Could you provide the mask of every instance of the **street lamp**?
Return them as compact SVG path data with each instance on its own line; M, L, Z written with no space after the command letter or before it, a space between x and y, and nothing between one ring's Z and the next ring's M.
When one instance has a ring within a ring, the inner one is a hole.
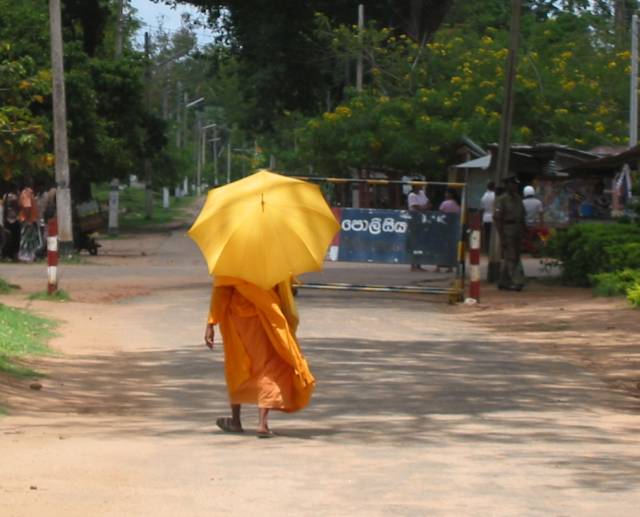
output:
M190 102L187 102L185 106L186 109L193 107L201 103L202 102L204 102L205 98L203 97L201 97L197 99Z
M188 101L188 95L186 92L184 95L184 106L185 110L183 124L183 131L186 137L187 114L187 110L197 106L205 101L205 98L203 97L198 98L192 101ZM199 128L200 122L199 116L196 121L197 132L196 135L199 140L200 134ZM188 193L188 180L185 176L183 190ZM197 167L199 167L200 161L200 155L199 148L196 157ZM196 172L196 178L200 175L198 169ZM199 184L197 187L199 194Z

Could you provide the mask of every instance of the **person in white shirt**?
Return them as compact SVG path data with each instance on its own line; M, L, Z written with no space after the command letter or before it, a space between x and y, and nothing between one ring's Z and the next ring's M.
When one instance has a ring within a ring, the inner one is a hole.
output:
M491 180L487 185L487 189L481 199L481 204L483 212L482 215L483 228L484 234L482 243L484 243L482 247L486 254L489 250L489 244L493 219L493 214L495 202L495 183Z
M424 211L428 210L430 206L430 202L426 195L424 191L417 186L413 186L410 192L408 195L407 202L409 210Z
M525 220L527 227L532 228L538 227L539 228L543 226L544 222L544 216L543 203L535 197L535 188L529 185L524 188L523 192L524 196L523 203L525 210Z
M425 193L420 187L414 184L411 189L407 197L407 204L410 212L423 212L430 209L430 202ZM410 269L412 271L420 271L424 270L419 263L418 259L413 255L414 241L414 225L410 224L409 233L407 241L407 250L410 255L411 264Z

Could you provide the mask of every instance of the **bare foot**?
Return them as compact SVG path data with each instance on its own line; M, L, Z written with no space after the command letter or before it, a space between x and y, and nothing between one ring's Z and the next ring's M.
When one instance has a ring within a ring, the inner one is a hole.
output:
M219 428L225 432L232 433L243 433L244 431L240 422L234 421L233 418L227 417L221 417L216 420L216 424Z

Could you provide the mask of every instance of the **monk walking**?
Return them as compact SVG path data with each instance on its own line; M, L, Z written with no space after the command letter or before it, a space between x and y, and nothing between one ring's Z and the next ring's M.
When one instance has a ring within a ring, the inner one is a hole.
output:
M298 320L290 282L283 282L268 291L238 278L217 276L214 283L204 343L212 350L214 345L214 325L218 324L222 335L225 358L225 374L231 407L231 417L217 418L216 425L225 432L239 433L243 432L240 413L242 404L256 404L259 409L258 437L267 438L273 436L268 424L269 410L292 412L300 410L308 404L315 385L315 381L303 356L295 336Z

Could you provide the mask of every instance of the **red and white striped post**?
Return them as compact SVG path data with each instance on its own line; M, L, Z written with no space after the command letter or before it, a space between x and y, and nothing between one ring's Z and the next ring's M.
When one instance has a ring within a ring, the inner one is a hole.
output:
M48 268L47 266L48 286L47 291L50 296L57 291L58 285L57 269L59 256L58 251L58 230L57 219L54 217L48 221L47 254L47 260Z
M470 264L469 269L469 276L470 280L469 285L469 297L479 302L480 300L480 259L481 237L481 221L479 217L470 218L469 253Z

